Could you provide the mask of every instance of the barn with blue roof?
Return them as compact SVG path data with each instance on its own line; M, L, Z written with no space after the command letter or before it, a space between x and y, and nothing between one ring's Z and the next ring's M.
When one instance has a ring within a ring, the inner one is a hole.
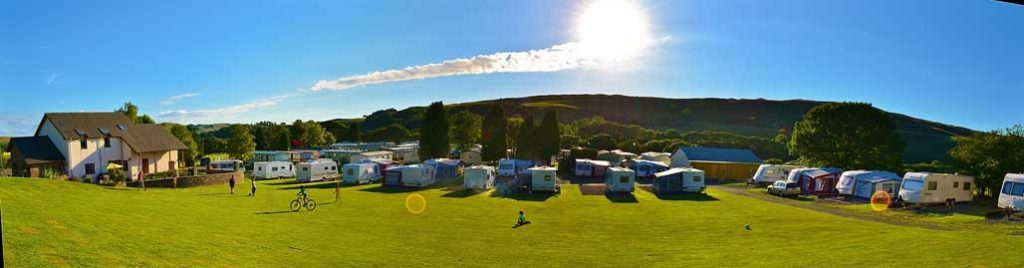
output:
M730 179L743 180L750 179L763 161L750 149L728 148L696 147L681 147L671 155L671 167L690 167L706 171L706 178L732 180Z

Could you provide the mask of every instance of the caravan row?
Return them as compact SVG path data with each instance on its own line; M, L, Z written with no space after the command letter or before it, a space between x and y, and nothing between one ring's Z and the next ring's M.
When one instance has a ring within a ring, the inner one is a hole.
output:
M973 200L973 190L974 178L962 175L920 172L910 172L901 177L894 173L885 171L868 171L862 170L844 171L834 168L807 168L784 165L762 165L750 182L759 184L786 181L783 183L768 186L770 193L788 193L784 185L795 188L799 188L799 195L810 195L835 194L870 200L877 192L886 192L890 197L912 204L931 204L969 202Z

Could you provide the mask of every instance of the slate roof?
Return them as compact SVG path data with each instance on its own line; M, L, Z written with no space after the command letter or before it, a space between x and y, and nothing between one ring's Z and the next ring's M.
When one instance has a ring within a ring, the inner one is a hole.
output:
M46 113L35 133L38 135L43 123L49 120L64 140L73 140L85 136L91 138L100 138L105 136L104 131L112 137L122 138L134 151L142 153L175 150L183 150L187 148L183 143L161 125L155 124L133 124L124 114L117 112L85 112L81 113Z
M37 164L59 162L65 161L65 159L55 146L53 144L49 137L43 136L33 136L31 137L15 137L11 138L8 148L9 151L15 148L20 152L26 163L30 165Z
M686 156L691 161L709 161L728 162L751 163L761 163L762 161L758 156L748 149L720 148L696 147L681 147Z

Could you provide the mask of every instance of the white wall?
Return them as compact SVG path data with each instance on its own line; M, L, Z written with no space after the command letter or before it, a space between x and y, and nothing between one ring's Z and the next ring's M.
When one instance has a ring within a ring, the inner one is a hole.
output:
M89 137L86 142L88 148L82 149L80 143L80 139L74 139L63 143L69 148L66 157L70 172L71 177L82 177L86 175L85 164L95 164L95 172L92 177L94 179L96 174L106 173L106 166L109 161L117 161L126 160L131 157L130 151L121 139L114 137L110 137L110 147L104 147L104 138L93 138Z

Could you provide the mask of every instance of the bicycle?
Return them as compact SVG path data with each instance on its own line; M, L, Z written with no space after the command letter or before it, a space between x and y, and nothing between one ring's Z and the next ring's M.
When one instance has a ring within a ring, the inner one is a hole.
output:
M298 197L290 203L290 207L293 212L298 212L301 208L305 207L309 211L314 211L317 206L316 202L312 199L308 197L302 198L304 197Z

